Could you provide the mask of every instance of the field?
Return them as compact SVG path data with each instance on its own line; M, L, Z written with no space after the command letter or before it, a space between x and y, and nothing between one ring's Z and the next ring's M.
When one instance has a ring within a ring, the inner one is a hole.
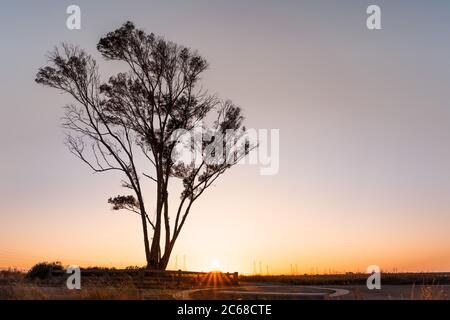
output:
M265 276L260 276L256 275L252 276L241 276L240 280L248 282L275 282L293 285L365 285L368 277L368 275L363 273L348 273L344 274L316 275L297 275L293 276L287 275ZM381 277L383 284L394 285L410 285L414 284L429 285L450 285L450 273L383 273Z
M368 275L359 273L355 274L351 273L346 274L330 275L277 276L253 276L241 277L240 280L248 283L269 284L282 284L292 288L299 287L331 288L337 290L344 290L349 292L332 298L342 300L399 300L446 300L450 299L450 273L383 273L381 276L381 290L369 290L366 285Z
M355 299L359 300L388 299L438 300L450 298L450 273L416 273L382 274L382 290L368 290L365 284L368 275L362 274L284 276L241 276L237 279L237 274L182 272L151 272L140 269L121 270L92 268L82 270L82 290L68 290L66 286L67 275L62 271L53 271L47 277L31 279L26 273L14 270L0 271L0 300L38 300L55 299L59 300L74 299L89 299L100 300L104 299L137 300L149 299L153 300L188 299L260 299L264 300L281 299L285 300L300 299L336 299L340 300Z
M216 287L224 287L237 285L237 274L207 273L174 271L164 272L152 272L140 269L131 269L123 270L96 268L82 269L82 290L67 290L66 281L68 276L63 270L51 271L48 275L31 279L29 274L14 270L0 271L0 300L9 299L24 299L28 300L43 299L122 299L127 300L156 299L175 299L180 292L196 289Z

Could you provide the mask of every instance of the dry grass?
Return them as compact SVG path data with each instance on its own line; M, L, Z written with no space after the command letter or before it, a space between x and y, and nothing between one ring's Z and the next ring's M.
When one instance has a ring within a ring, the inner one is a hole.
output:
M420 289L420 293L418 299L419 300L448 300L450 297L449 297L447 292L440 286L421 286ZM411 299L416 299L415 294L415 288L413 287L412 291L412 295Z
M176 294L183 290L193 289L213 286L209 281L199 281L199 275L184 276L179 280L174 273L167 276L145 276L138 270L130 272L111 272L111 270L100 270L82 278L82 290L67 290L66 285L66 276L57 276L46 279L37 279L31 280L22 272L15 270L0 271L0 300L130 300L141 300L145 299L158 300L172 300ZM437 281L442 276L427 279L426 284L423 275L418 275L422 281L418 281L410 276L400 275L399 279L392 280L393 284L383 286L381 291L368 291L365 285L359 284L361 275L341 276L309 276L297 277L283 276L261 277L242 277L242 279L263 283L274 283L290 285L321 285L328 282L336 283L336 286L350 290L350 294L341 298L358 300L371 299L386 299L439 300L450 299L450 285L443 285ZM400 281L416 280L415 284L396 284Z
M368 275L364 273L349 273L347 274L307 275L268 275L266 276L262 275L240 276L240 280L251 282L272 282L289 284L294 285L365 285L367 280ZM381 277L383 284L390 285L411 285L415 284L426 285L450 285L450 273L382 273Z
M165 299L173 299L173 295L176 290L154 289L142 289L130 287L120 287L104 286L104 285L84 287L80 290L68 290L67 288L43 286L33 283L17 283L8 285L0 286L0 299L9 300L137 300L150 299L154 300Z
M117 273L106 269L104 270L96 269L94 275L82 277L81 290L69 290L66 286L66 278L65 273L59 276L51 276L46 279L30 279L26 274L19 271L0 271L0 300L110 300L141 300L145 299L158 300L169 300L174 299L174 294L185 289L191 289L196 281L196 277L186 277L181 280L177 281L171 278L151 277L142 277L138 270L130 272Z

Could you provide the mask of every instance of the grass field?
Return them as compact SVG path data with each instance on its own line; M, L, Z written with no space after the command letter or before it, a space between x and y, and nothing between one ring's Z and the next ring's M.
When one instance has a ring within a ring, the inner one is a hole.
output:
M82 290L68 290L66 286L67 274L63 271L54 271L42 279L38 278L32 279L26 273L14 270L0 271L0 300L9 300L83 299L98 300L107 299L130 300L138 300L149 299L154 300L187 299L213 299L217 298L228 299L247 299L237 292L262 288L288 292L302 291L307 292L316 290L343 289L349 293L336 299L415 299L423 300L450 299L450 273L414 273L382 274L382 290L368 290L365 284L368 275L362 274L318 275L286 276L239 276L239 283L234 281L235 274L183 272L151 272L141 269L130 269L124 270L91 268L82 270ZM274 298L285 299L302 299L295 296L284 295ZM252 299L272 299L270 295L263 296L255 295ZM187 292L197 292L192 295L186 295Z
M261 276L257 275L247 276L241 276L240 281L257 282L276 282L294 285L365 285L368 277L368 275L363 273L348 273L344 274L316 275L287 275ZM390 285L450 285L450 273L382 273L381 277L383 284Z

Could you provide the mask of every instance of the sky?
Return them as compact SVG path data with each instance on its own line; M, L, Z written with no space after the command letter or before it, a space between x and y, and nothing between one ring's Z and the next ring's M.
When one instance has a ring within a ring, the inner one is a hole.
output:
M258 165L235 167L210 189L196 205L177 243L169 267L203 271L220 262L221 270L251 273L261 265L264 273L290 274L292 265L301 273L342 271L365 271L369 265L379 265L383 270L418 271L450 271L450 69L450 3L446 1L199 1L80 1L17 1L2 2L0 14L0 267L28 268L36 262L60 260L65 264L114 266L145 265L145 260L139 216L111 211L106 199L121 192L119 175L95 174L66 150L61 124L62 106L71 102L71 98L33 83L38 68L46 64L46 53L61 42L77 44L97 58L104 76L119 71L116 64L102 61L95 48L100 37L130 19L138 27L199 51L211 64L201 84L222 98L230 98L245 110L247 128L280 129L279 173L272 176L262 176ZM366 9L371 3L381 6L382 30L368 30ZM82 14L82 30L68 30L66 8L73 4L80 6Z

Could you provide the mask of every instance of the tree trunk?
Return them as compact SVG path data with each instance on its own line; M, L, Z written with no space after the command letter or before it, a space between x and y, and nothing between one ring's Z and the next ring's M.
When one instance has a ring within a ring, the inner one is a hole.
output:
M144 213L142 214L141 215L143 229L144 243L145 252L146 256L147 266L149 265L150 261L150 248L148 236L148 231L147 226L146 215L145 211L140 211Z
M161 227L161 218L163 205L161 187L161 183L159 177L162 175L158 174L157 200L156 217L155 228L151 246L150 257L147 267L150 269L160 270L159 266L160 258L160 249Z
M168 245L166 246L164 254L160 262L160 270L166 270L167 266L169 262L172 251L173 250L175 241L173 241Z
M147 268L152 269L159 270L160 252L160 235L161 227L160 218L157 217L157 219L154 232L154 236L152 240L151 250L150 253L150 257L148 261Z

